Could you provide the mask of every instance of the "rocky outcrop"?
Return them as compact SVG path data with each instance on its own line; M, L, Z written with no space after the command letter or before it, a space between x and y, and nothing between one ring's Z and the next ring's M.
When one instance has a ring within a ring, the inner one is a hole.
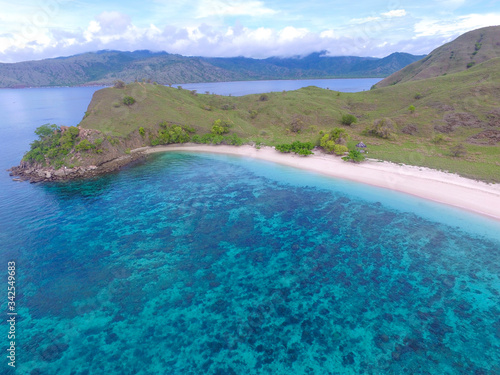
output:
M22 180L34 183L39 182L60 181L76 179L88 178L116 171L129 164L135 161L145 158L145 154L141 152L132 152L128 155L123 155L111 160L105 162L99 165L94 165L80 166L72 168L62 167L58 169L51 167L47 167L32 165L26 162L21 162L21 164L8 170L11 177L16 177L16 181Z

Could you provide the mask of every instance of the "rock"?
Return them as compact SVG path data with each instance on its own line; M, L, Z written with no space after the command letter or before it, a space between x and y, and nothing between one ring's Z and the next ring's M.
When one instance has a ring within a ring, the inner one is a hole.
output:
M52 175L51 173L47 171L46 173L45 171L45 178L49 179L53 176Z
M55 171L54 174L55 177L61 177L66 176L66 171L62 168L60 169Z

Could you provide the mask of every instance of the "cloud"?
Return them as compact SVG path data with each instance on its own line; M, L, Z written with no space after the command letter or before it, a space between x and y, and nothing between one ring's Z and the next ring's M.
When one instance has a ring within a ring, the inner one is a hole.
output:
M390 18L395 17L402 17L406 15L407 14L405 10L404 9L400 9L398 10L392 10L388 12L384 13L382 13L382 16Z
M202 0L198 6L196 18L202 18L214 16L243 16L241 15L256 17L266 16L275 14L277 12L264 6L263 2L259 1L247 1L237 0L233 1L215 0Z
M465 33L465 32L491 25L500 25L500 13L490 13L488 14L472 14L461 16L457 18L439 19L432 19L430 18L424 19L416 23L414 27L415 37L437 36L450 37Z
M131 18L127 15L116 11L108 12L105 11L98 15L96 18L99 29L98 31L104 34L109 35L121 34L127 31L127 29L132 25Z

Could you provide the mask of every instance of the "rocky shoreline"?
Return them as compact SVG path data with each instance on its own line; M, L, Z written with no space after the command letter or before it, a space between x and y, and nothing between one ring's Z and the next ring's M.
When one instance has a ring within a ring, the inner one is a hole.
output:
M99 165L80 166L72 168L62 167L58 169L51 167L40 167L34 166L27 162L23 162L18 166L13 167L8 170L10 176L15 177L13 181L28 181L31 183L57 181L63 181L88 178L116 171L129 164L135 161L145 158L146 154L143 152L135 152L105 162Z

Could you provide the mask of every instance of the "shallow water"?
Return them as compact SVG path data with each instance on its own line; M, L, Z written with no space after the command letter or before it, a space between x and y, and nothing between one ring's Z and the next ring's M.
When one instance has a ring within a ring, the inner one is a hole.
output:
M16 209L8 220L2 219L4 251L0 260L16 259L19 275L18 369L19 373L66 374L245 374L404 374L492 374L500 372L500 327L499 323L500 257L497 224L464 212L460 223L446 220L449 208L427 202L423 207L429 218L423 218L410 211L420 200L379 189L328 178L256 160L219 155L180 153L152 155L148 161L115 174L89 181L39 185L19 184Z

